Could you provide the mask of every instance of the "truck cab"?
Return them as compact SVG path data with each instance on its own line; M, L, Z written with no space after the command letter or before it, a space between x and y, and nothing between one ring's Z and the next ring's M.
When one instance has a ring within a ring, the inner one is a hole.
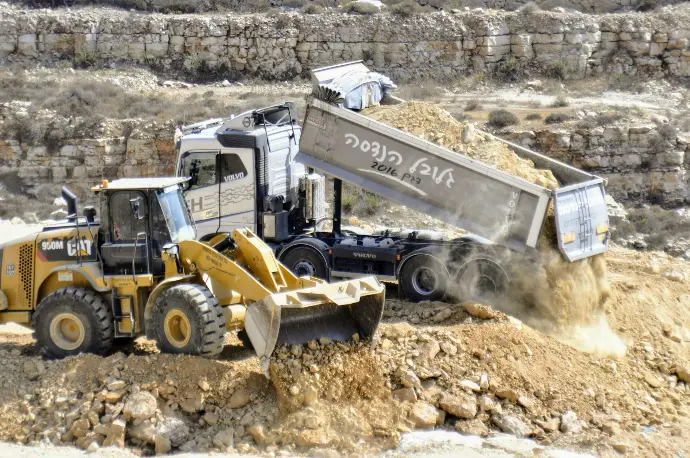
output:
M298 151L300 128L295 119L296 115L294 104L286 103L244 113L226 120L211 120L185 127L176 143L178 176L191 177L184 196L197 226L198 237L203 240L211 237L215 234L230 232L236 228L248 228L262 236L272 237L271 228L266 228L261 217L265 206L277 207L286 212L282 218L287 218L290 209L297 201L300 178L306 174L306 168L293 160Z

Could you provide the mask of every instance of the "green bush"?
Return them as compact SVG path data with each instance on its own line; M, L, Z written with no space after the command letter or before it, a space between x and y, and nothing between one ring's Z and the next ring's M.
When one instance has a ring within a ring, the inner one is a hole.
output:
M506 110L501 109L489 112L488 125L491 127L500 129L506 127L510 125L514 125L518 123L518 118L512 113Z
M528 120L538 120L542 119L542 115L538 113L530 113L532 114L528 114L525 119Z
M345 214L350 214L358 216L372 216L379 212L384 201L382 197L377 194L372 193L363 189L346 184L343 189L342 197L341 199L342 209Z
M527 72L525 63L512 56L499 65L495 72L496 77L501 81L507 83L519 82L527 76Z
M567 73L565 64L562 61L558 61L551 64L544 70L544 74L549 77L554 79L561 80L565 79Z

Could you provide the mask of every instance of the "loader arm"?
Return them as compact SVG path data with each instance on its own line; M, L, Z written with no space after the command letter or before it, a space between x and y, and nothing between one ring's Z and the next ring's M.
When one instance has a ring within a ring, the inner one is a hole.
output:
M214 281L220 283L225 287L242 295L245 304L261 300L275 292L269 289L256 277L244 267L236 259L224 255L202 242L194 240L179 241L180 261L186 272L206 274Z
M348 341L355 335L363 339L372 338L382 317L386 289L373 277L349 280L330 284L312 277L297 277L278 261L270 247L248 229L237 229L232 232L233 248L221 253L209 244L192 240L183 241L178 244L180 262L187 273L207 274L213 283L239 294L246 309L244 316L244 327L261 362L262 368L266 370L271 355L277 345L302 343L323 337L333 340ZM218 297L220 304L226 305L230 302ZM220 237L210 243L221 243Z

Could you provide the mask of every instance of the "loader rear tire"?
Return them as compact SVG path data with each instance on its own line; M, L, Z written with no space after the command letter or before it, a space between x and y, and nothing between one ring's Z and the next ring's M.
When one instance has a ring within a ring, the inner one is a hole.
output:
M225 319L222 309L213 295L205 286L194 284L182 284L173 286L160 294L156 301L153 317L154 336L161 351L167 353L199 355L206 357L215 357L223 351L225 332Z
M40 346L52 357L61 358L82 353L93 353L101 355L107 353L112 346L114 335L113 319L111 309L102 298L93 291L85 288L67 287L54 292L40 301L32 318L34 337Z

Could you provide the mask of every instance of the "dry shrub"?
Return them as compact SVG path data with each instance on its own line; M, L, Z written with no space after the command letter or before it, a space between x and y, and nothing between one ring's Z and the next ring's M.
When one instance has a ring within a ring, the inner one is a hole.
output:
M424 9L417 1L411 0L405 0L401 2L394 4L390 7L390 11L394 14L404 17L411 17L416 14L423 13Z
M547 124L556 124L561 123L567 121L571 119L568 115L561 113L551 113L544 119L544 123Z
M324 12L325 11L324 7L318 4L312 4L314 3L310 4L309 4L302 8L302 13L305 14L320 14Z
M343 213L361 216L374 216L379 210L384 201L380 196L360 188L355 187L345 183L344 186L341 200Z
M495 128L503 128L512 125L518 124L518 119L516 115L506 110L494 110L489 113L488 122L488 126Z
M568 97L563 94L559 94L551 105L551 107L555 108L568 107L570 103Z
M482 108L481 103L480 105L479 101L473 99L473 100L468 101L465 106L465 111L474 111Z

